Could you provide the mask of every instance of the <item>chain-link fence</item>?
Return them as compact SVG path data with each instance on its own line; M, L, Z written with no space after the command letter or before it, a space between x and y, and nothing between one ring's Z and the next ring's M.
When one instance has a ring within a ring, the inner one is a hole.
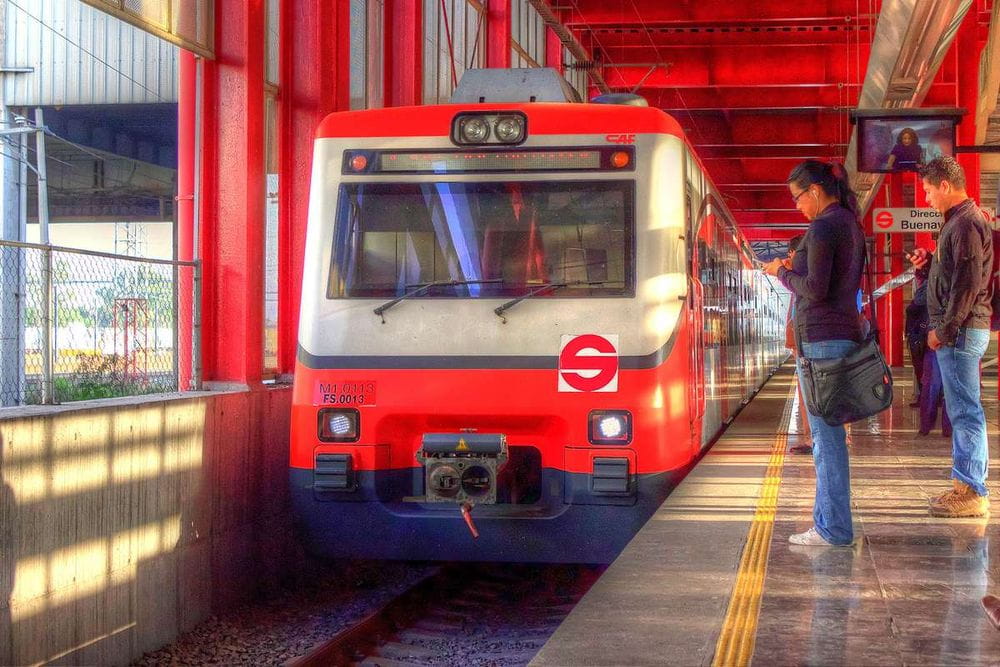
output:
M157 260L40 245L0 241L0 406L51 403L172 391L191 376L192 350L198 350L197 302L200 280L198 263Z

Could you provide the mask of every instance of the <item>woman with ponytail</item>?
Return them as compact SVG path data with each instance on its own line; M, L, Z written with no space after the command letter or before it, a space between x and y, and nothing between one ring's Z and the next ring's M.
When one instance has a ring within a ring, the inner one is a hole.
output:
M787 182L795 206L810 223L789 269L776 260L765 265L764 270L779 279L794 296L796 338L802 355L807 359L827 359L847 356L864 337L858 315L857 296L861 281L865 249L864 236L857 219L857 202L843 165L807 159L792 171ZM816 490L813 527L788 539L794 544L814 546L847 546L854 540L850 503L850 474L845 426L829 426L823 419L809 413L807 417L812 432L814 461L816 466Z

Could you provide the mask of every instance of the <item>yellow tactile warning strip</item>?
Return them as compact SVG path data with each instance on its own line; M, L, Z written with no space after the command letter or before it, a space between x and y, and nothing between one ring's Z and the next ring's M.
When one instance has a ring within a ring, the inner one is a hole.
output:
M754 515L738 568L733 591L717 644L713 661L713 667L729 667L749 665L753 654L759 613L764 586L768 558L787 443L788 429L796 385L793 381L771 451L771 455L757 502Z

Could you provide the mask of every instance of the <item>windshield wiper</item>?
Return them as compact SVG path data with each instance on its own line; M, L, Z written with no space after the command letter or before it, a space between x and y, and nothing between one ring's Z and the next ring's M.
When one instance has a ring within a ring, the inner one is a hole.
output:
M410 297L416 296L434 287L443 286L456 286L476 284L497 283L504 282L500 277L496 279L483 279L460 281L449 280L445 281L436 281L411 285L406 285L407 290L400 296L379 306L373 310L374 314L379 315L385 324L384 312L391 308L401 301Z
M503 314L505 312L522 301L545 291L552 291L569 286L579 286L583 285L592 286L604 285L611 281L575 281L571 282L556 282L543 284L530 291L495 308L494 313L502 319L503 323L508 322Z

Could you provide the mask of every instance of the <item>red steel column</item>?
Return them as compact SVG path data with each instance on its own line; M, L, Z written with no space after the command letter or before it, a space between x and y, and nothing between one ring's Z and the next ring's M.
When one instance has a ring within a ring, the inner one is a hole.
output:
M264 161L264 52L265 16L263 0L216 0L215 35L216 59L205 63L203 187L201 254L204 260L203 319L204 377L205 381L254 387L261 382L263 359Z
M912 173L914 192L913 207L925 208L929 207L926 196L923 190L923 183L922 179L918 173ZM933 232L916 232L914 235L914 248L923 248L931 250L935 247Z
M889 334L889 339L892 343L888 350L888 361L891 366L903 366L904 360L904 306L903 291L900 287L891 291L886 297L888 301L887 305L888 315L887 330ZM899 276L905 270L903 254L903 239L901 233L889 234L890 240L889 248L891 253L890 268L891 277Z
M979 66L981 47L978 38L976 11L969 11L963 21L955 41L957 57L958 99L958 107L967 109L968 113L957 128L957 142L958 146L975 144L976 132L975 121L979 95ZM958 153L956 157L964 169L967 180L967 190L970 196L979 203L979 188L980 160L978 153Z
M893 366L902 366L904 358L904 302L902 289L895 289L888 296L889 325L888 330L894 346L890 351L888 362ZM890 254L890 278L900 275L905 270L903 254L903 238L901 233L890 234L889 250ZM893 183L893 201L904 207L909 207L913 205L913 197L904 196L904 181L909 175L898 174L892 177Z
M902 366L904 357L903 352L904 337L903 316L903 290L897 289L883 297L885 318L882 322L885 339L884 349L887 362L892 366ZM883 262L879 265L882 270L888 270L888 274L877 282L884 282L903 272L903 240L900 233L884 234L885 239L883 247L888 255L888 262ZM905 207L913 204L904 198L903 183L905 176L901 174L894 174L887 177L890 187L892 207Z
M328 0L283 0L280 31L281 93L279 99L280 137L282 152L280 157L279 234L279 329L278 347L279 369L281 373L293 373L296 359L305 239L314 136L319 123L330 112L349 109L349 68L351 44L349 37L350 5L346 2L333 3Z
M176 259L189 262L193 257L195 150L197 64L195 55L183 49L179 53L178 88L178 151L177 240ZM189 390L192 371L192 322L193 276L191 268L181 268L178 272L178 311L177 316L178 390Z
M550 27L545 29L546 42L545 59L545 66L556 69L561 75L564 71L563 62L563 45L559 38Z
M487 26L487 67L494 68L511 68L511 0L488 0Z
M975 123L979 94L979 70L981 47L977 28L978 3L974 3L973 10L967 13L957 34L955 47L957 56L958 106L966 109L968 113L957 128L957 145L972 145L976 143L976 130ZM980 159L977 153L958 153L957 158L965 171L969 196L981 205L980 194ZM1000 386L998 386L998 397L1000 397Z
M386 49L385 68L387 79L385 93L385 106L419 105L422 99L423 21L422 0L388 0L385 5L386 17Z

